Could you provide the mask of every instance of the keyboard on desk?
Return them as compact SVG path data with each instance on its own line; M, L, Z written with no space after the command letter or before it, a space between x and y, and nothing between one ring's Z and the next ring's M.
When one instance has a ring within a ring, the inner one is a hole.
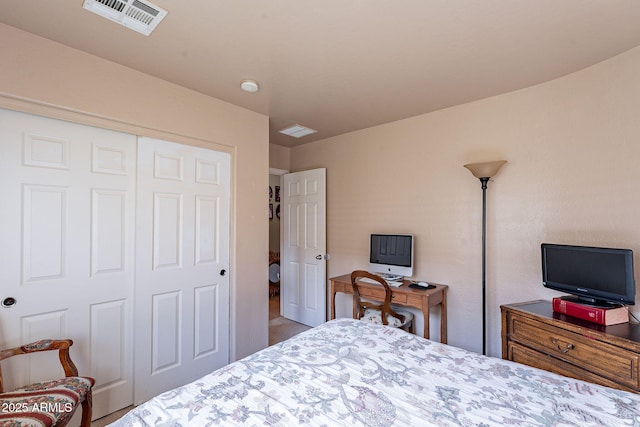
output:
M375 280L365 277L363 278L357 279L362 282L374 284L382 286L379 282L375 281ZM398 287L402 285L404 281L390 281L388 280L386 281L390 287Z

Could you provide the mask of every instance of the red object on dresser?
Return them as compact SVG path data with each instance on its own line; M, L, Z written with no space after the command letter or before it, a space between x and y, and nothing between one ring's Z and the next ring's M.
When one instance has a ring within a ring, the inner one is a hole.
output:
M628 309L626 307L606 308L591 306L564 299L555 296L552 300L552 305L553 311L559 313L589 321L605 326L623 323L627 323L629 319Z

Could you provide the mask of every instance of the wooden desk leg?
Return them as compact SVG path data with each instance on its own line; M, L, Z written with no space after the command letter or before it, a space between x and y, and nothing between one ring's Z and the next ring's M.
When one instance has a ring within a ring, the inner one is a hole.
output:
M335 302L336 292L332 290L331 298L330 303L331 304L330 311L330 318L331 320L335 319Z
M444 289L442 297L441 306L440 323L441 321L440 342L446 344L447 344L447 312L446 293L446 289Z
M430 329L429 308L429 303L427 298L423 298L422 310L424 321L424 329L423 334L424 338L429 339L430 333Z

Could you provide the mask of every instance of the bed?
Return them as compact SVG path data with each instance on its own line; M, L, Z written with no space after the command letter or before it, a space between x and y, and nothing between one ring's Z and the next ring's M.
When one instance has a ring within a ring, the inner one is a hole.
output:
M336 319L233 363L189 384L162 394L137 407L111 425L116 426L234 425L251 426L273 425L280 426L300 425L413 426L640 426L640 395L583 382L504 360L484 356L458 348L428 340L401 330L350 319Z

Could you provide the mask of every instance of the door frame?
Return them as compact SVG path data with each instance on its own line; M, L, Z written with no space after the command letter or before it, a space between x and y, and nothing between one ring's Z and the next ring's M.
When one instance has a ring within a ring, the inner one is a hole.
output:
M282 190L283 180L283 175L290 173L290 170L286 169L271 168L270 166L269 171L269 175L276 175L280 176L280 187ZM280 238L279 251L281 255L283 252L283 231L284 227L283 226L284 222L285 221L281 220L279 230ZM282 316L283 314L282 295L282 291L279 294L280 301L279 306L280 310L279 315Z

